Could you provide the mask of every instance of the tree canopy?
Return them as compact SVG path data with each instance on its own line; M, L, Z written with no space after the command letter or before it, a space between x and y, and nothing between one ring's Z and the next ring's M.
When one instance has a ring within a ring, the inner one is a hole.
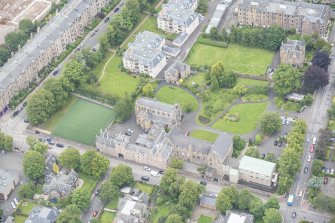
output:
M110 181L119 188L125 185L130 184L135 181L134 180L134 179L131 167L121 164L117 165L119 166L114 167L111 171L110 177Z
M9 151L11 151L13 146L13 139L10 135L6 135L6 134L0 131L0 150Z
M301 86L301 76L302 76L298 69L294 68L290 65L286 64L281 64L275 71L273 76L274 84L274 91L281 97L283 97L292 92L300 88Z
M36 181L37 180L44 176L45 168L45 159L43 155L36 151L32 150L31 150L27 152L26 152L23 159L23 167L25 175L29 177L31 179Z
M73 169L77 171L79 171L81 167L81 156L79 150L74 148L66 148L60 155L59 160L61 165L66 168L69 169Z
M282 125L281 117L280 117L279 113L275 112L265 112L263 116L259 122L259 126L260 132L264 135L271 135L277 132L281 129Z
M71 199L71 203L76 205L80 210L83 210L87 208L90 203L91 195L89 191L83 188L80 188L73 191Z
M329 53L325 51L319 50L318 50L314 53L313 57L312 61L311 61L313 65L319 66L321 68L327 71L329 66L331 62L331 60L329 56Z
M80 210L75 204L71 204L66 207L66 208L62 210L58 216L56 223L81 223L80 214Z
M303 78L304 87L307 91L312 92L318 88L326 86L329 82L329 75L328 71L316 65L311 65L305 70Z
M110 160L105 157L99 153L94 150L90 150L86 152L81 156L81 166L83 173L89 175L97 177L101 177L104 173L105 174L109 166Z

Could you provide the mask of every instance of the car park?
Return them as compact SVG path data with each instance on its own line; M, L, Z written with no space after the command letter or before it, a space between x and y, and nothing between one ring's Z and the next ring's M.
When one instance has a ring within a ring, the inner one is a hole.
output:
M149 181L149 177L147 176L142 176L141 179L143 181Z
M326 184L328 183L328 178L329 177L325 176L324 177L323 183Z
M304 173L307 174L308 172L308 167L305 167L304 169Z
M63 148L64 146L64 145L60 143L56 143L56 147L58 147Z
M206 186L207 184L207 182L205 181L200 181L200 184Z

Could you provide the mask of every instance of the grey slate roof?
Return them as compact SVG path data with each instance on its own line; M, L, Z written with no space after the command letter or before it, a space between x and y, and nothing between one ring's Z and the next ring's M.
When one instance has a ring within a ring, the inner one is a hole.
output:
M177 108L173 105L162 102L160 102L160 101L145 97L141 97L136 100L136 103L142 106L155 109L156 110L162 111L168 113L172 113L177 112Z
M135 37L135 41L129 44L128 43L128 48L124 55L126 57L131 60L135 60L139 61L139 63L150 67L154 67L164 58L165 54L161 51L162 43L166 40L161 36L160 35L147 31L143 31L145 32L140 33Z
M165 20L172 20L178 24L179 25L183 25L188 26L195 20L198 15L197 13L196 13L191 9L184 6L184 4L173 4L169 3L167 4L163 4L162 9L163 10L162 13L159 13L159 17L160 17Z
M0 193L5 195L6 197L11 192L13 188L13 184L17 185L19 183L20 179L18 174L16 173L7 171L0 169Z
M70 0L67 4L59 13L52 18L50 22L43 27L40 31L34 35L32 39L27 42L21 51L17 52L12 59L5 64L0 70L0 91L4 90L20 76L23 72L30 64L33 61L40 57L44 51L48 48L51 42L59 38L63 33L77 18L81 16L83 12L94 0ZM10 67L19 67L20 70L11 71ZM24 61L19 63L15 61L22 61ZM21 58L26 58L23 60Z
M71 170L68 174L66 174L62 172L58 175L51 173L47 175L46 176L45 180L46 182L43 187L43 192L46 194L50 194L55 193L60 196L65 196L67 195L75 189L76 183L78 179L77 173L75 171Z
M210 196L204 195L202 195L200 199L200 206L204 206L208 205L213 206L215 207L216 205L216 199Z
M320 21L320 23L325 23L324 19L326 14L326 10L327 6L320 4L315 4L303 2L294 2L279 0L244 0L240 5L239 3L239 8L244 10L251 7L251 5L256 6L258 12L265 12L276 13L281 12L285 15L296 16L300 16L307 20L313 22Z
M45 207L35 207L32 211L28 217L25 221L25 223L55 223L57 219L59 212L57 209Z

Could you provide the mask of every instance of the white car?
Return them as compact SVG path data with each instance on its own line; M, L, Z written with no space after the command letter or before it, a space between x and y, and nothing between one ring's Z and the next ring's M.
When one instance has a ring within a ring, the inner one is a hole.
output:
M311 140L308 138L307 137L306 142L309 142Z
M18 201L15 197L13 200L16 206L17 204L18 206Z
M334 169L331 169L331 174L334 174Z
M311 160L311 154L310 156L309 154L308 159L307 161L310 162Z
M11 205L13 209L16 209L16 204L15 206L14 202L11 202Z
M149 167L145 166L142 168L147 171L151 171L151 169Z
M302 197L303 193L303 192L304 191L300 190L298 195L300 196L298 197Z

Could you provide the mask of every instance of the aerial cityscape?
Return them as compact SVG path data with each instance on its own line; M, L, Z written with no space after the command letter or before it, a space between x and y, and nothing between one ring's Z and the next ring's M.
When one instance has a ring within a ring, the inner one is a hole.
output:
M0 223L335 223L335 13L335 0L92 0L0 0Z

